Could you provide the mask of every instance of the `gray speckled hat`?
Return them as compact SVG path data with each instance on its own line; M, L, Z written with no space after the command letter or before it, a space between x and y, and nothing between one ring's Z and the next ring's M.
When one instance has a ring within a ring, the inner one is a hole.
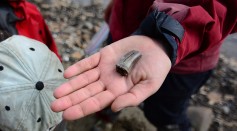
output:
M54 129L54 127L62 121L61 113L55 113L51 111L50 106L51 102L55 99L53 96L53 90L62 83L66 81L63 76L63 67L60 61L54 53L49 50L47 46L40 42L23 36L17 36L15 35L5 40L0 43L0 131L49 131Z

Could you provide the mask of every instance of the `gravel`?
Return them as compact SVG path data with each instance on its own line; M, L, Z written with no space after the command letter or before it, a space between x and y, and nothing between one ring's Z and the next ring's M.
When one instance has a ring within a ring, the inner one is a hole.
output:
M74 63L79 60L83 59L85 55L84 51L91 39L94 34L98 32L103 22L103 6L101 0L91 0L92 5L82 7L81 5L72 1L68 0L58 0L54 2L50 0L31 0L31 2L35 3L39 8L44 17L55 40L58 46L59 51L63 59L63 64L66 68ZM221 54L218 66L214 69L213 74L206 84L202 88L196 95L192 96L192 100L190 101L190 105L195 106L203 106L209 108L213 111L214 115L213 121L209 130L212 131L233 131L237 129L237 83L236 79L237 73L237 65L235 60L226 57L225 55ZM86 131L96 123L99 121L92 115L73 122L69 122L68 126L68 130L71 131L81 130ZM142 115L140 115L144 122L143 123L139 120L136 127L136 121L132 119L138 117L135 115L129 115L129 113L124 113L128 116L134 117L130 119L126 119L126 121L131 120L133 124L122 127L121 131L125 130L126 131L141 131L145 130L149 131L149 128L141 128L144 127L150 126L152 125L143 124L148 122ZM114 125L119 126L117 125L123 126L120 124L125 122L120 119L118 123L112 124L110 123L104 124L108 126L101 126L101 131L111 131Z

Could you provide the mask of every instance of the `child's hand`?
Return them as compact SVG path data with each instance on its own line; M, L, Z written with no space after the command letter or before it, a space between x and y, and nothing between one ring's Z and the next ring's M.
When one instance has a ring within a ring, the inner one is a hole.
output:
M89 57L78 62L67 69L64 74L65 78L70 78L70 80L59 87L55 90L54 95L57 99L51 105L52 110L56 112L63 111L63 117L67 120L75 120L101 110L110 105L113 111L118 111L126 107L132 106L136 106L142 102L157 91L163 82L171 67L171 62L159 43L145 36L132 36L121 40L103 48L97 53ZM129 75L125 77L116 72L116 64L122 56L132 50L137 50L141 52L142 56Z

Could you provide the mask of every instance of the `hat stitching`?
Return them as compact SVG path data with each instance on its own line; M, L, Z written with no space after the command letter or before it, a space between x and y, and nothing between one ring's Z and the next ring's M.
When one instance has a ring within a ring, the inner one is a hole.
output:
M12 71L16 72L20 71L19 72L25 79L26 80L24 84L28 81L32 81L28 74L24 74L24 69L23 71L21 70L15 69L17 68L12 68L12 66L11 62L9 62L5 63L5 62L9 60L7 59L6 58L3 62L4 64L2 64L2 65L4 69L5 70L0 71L1 76L9 74L8 71ZM4 80L0 80L0 88L3 88L1 86L3 85L1 84L2 82L5 83ZM16 60L16 66L20 65L19 64L18 60L17 62ZM0 59L0 61L1 63L2 61ZM6 53L9 54L9 52ZM11 58L13 56L12 54ZM10 86L9 84L8 87ZM14 65L13 67L15 67Z
M50 90L50 88L47 88L51 86L48 86L52 84L44 84L45 86L44 90L40 91L37 92L39 92L37 96L34 98L38 97L42 98L40 99L43 100L45 104L49 106L46 106L45 111L49 113L46 113L51 115L53 119L52 118L49 122L51 123L47 123L48 127L46 128L52 127L50 126L56 125L53 123L59 123L61 121L61 117L60 119L56 114L57 113L52 113L52 111L50 107L51 102L52 102L49 95L46 93L46 90ZM41 118L41 122L43 122L42 120L42 116ZM36 117L38 117L37 115ZM57 84L58 86L58 83ZM55 84L54 85L55 87ZM52 92L52 89L51 90Z
M16 130L19 131L17 130L22 131L18 129L20 129L23 122L21 122L25 120L25 118L28 118L26 116L30 114L27 112L30 112L26 110L22 110L25 111L22 113L26 115L24 115L25 117L22 117L24 118L20 121L19 122L18 126L16 126ZM19 111L17 110L13 110L16 108L11 108L11 111ZM30 105L32 101L29 102L27 107L29 107L29 105ZM3 126L4 125L0 124L1 127L3 127ZM31 99L32 97L34 95L31 95ZM15 105L14 106L10 106L10 107L14 107ZM25 108L28 109L30 108ZM32 92L32 94L33 94L33 93ZM9 106L9 105L8 104L8 106ZM4 127L4 128L5 128L6 127Z
M47 102L47 105L51 104L50 103L48 100L51 100L49 99L46 101L45 100L45 97L44 96L50 97L46 94L48 93L45 93L45 89L44 91L39 91L35 90L34 93L33 92L31 96L30 99L31 97L29 104L26 105L28 105L26 109L25 107L26 110L24 110L23 114L26 114L23 116L25 116L19 123L18 127L17 125L17 130L20 130L21 129L21 125L25 122L21 122L24 121L29 117L29 114L35 118L37 118L37 116L36 116L31 113L29 113L30 111L29 109L31 108L29 107L34 101L35 100L31 98L36 98L37 96L43 98L41 99L45 101L46 104ZM55 122L58 123L62 120L57 117L56 118L54 113L50 113L53 117L54 118L53 121L49 121L51 122L46 125L50 125L48 124L52 125L48 127L51 127L53 125L54 125ZM46 110L47 112L50 111L51 111L49 107L51 107L49 105L48 107ZM35 95L32 95L37 93L38 94L36 97L32 97ZM43 96L38 96L41 95ZM44 95L42 95L43 93ZM42 121L42 118L41 119Z
M31 110L30 112L31 107L30 106L34 101L36 99L31 99L34 98L41 97L42 99L48 106L45 107L48 107L44 110L48 112L47 114L49 114L53 115L53 119L54 118L56 119L58 117L55 117L54 114L50 113L51 108L50 110L49 106L50 108L50 103L48 98L50 98L47 94L48 93L45 93L45 90L40 91L36 90L34 90L30 98L30 100L28 104L25 109L26 109L24 113L23 111L23 113L25 117L20 121L18 127L17 125L17 130L19 130L20 131L21 125L25 123L23 121L29 117L29 113L33 118L36 118L36 122L37 122L38 116L34 114L32 114ZM55 122L60 122L59 120L57 121L55 120ZM45 94L45 96L47 96L47 98L45 98L44 96ZM50 123L50 125L53 125L53 123ZM42 121L42 116L41 118L41 123ZM33 94L37 94L38 95L33 95ZM44 93L44 95L43 96L42 93L43 95ZM46 99L48 99L47 101Z
M50 58L46 60L48 61L45 61L44 67L42 69L42 73L40 75L40 79L46 78L45 77L48 71L47 69L51 69L49 68L51 64L50 65L50 61L52 61L52 54L49 52L47 55L48 58Z
M29 117L27 116L31 114L32 115L29 110L31 108L29 108L31 104L33 99L32 99L36 91L33 91L33 92L29 100L29 102L26 106L25 110L23 110L24 117L21 119L16 127L16 130L18 131L19 130L20 131L21 125L25 122L22 122L26 120L25 119Z
M8 49L8 52L14 56L17 60L17 61L21 67L25 70L28 75L29 75L31 80L33 81L35 80L31 79L32 78L34 78L32 76L34 75L30 73L31 72L27 70L27 69L31 69L26 65L25 65L23 61L22 61L20 57L18 57L16 52L8 47L7 47L7 43L4 42L6 41L3 42L6 46L3 46L3 49L4 47L7 51ZM31 70L32 73L34 71Z
M39 76L39 80L38 81L42 79L44 77L45 77L46 73L46 69L50 67L49 66L48 63L49 59L45 59L48 61L46 62L44 61L43 67L40 75ZM34 50L31 49L33 47L29 48L30 50L37 52L37 49L35 48L33 48ZM46 58L49 58L50 54L50 51L48 51ZM38 44L38 42L36 41L32 41L36 44ZM44 73L45 75L43 75ZM47 65L48 65L48 66L47 67Z
M15 54L18 54L9 48L5 48L9 51L10 50L11 52L9 53L16 57L17 62L19 63L21 67L25 70L28 75L31 76L32 71L31 68L25 68L28 67L28 66L24 64L22 59L21 59ZM28 112L30 108L29 107L30 106L32 102L34 102L32 98L33 98L33 95L34 93L35 95L36 89L32 95L31 95L29 103L25 106L27 107L24 111L24 114L26 114L26 116L29 116L29 114L33 115L34 114L30 113L27 115ZM37 91L39 93L36 95L42 95L42 93L45 93L45 96L49 96L44 92L46 91ZM43 70L44 73L46 70L48 68L42 68ZM24 117L21 121L22 124L22 121L26 119L28 117ZM49 104L52 102L47 101L45 103ZM49 112L52 109L48 108L51 106L47 107ZM20 126L20 124L19 122L18 129L22 128ZM51 55L50 60L52 60L52 56ZM33 83L35 81L31 79ZM5 45L8 47L8 46L6 43ZM47 74L45 72L44 76ZM35 77L31 77L29 78L33 78ZM48 84L46 85L50 85L52 84ZM42 75L43 77L43 74L39 74ZM42 98L46 99L43 97L42 97ZM54 113L51 114L54 115ZM61 82L63 81L58 81ZM42 78L41 76L40 78ZM49 98L48 100L50 100ZM38 41L37 42L38 44ZM11 48L11 45L10 46ZM47 67L47 64L46 65ZM55 120L56 122L56 119ZM61 119L60 120L61 122Z
M48 48L48 52L46 57L49 58L45 60L48 60L43 62L45 63L43 69L42 67L42 71L39 77L39 79L41 79L45 78L45 77L47 73L47 69L49 69L50 64L51 66L50 61L52 61L52 53ZM32 41L36 44L38 44L38 41L34 41L36 40Z
M17 57L17 60L21 61L19 63L23 65L25 67L21 67L26 71L27 71L27 74L31 77L29 78L34 78L34 74L30 74L35 71L30 70L32 69L30 68L23 62L21 58L16 55L17 53L14 51L10 49L12 48L6 48L11 51L13 51L11 52L15 54L13 55ZM30 43L34 43L35 44L31 44L33 45L29 47L28 45L28 49L31 48L32 48L36 45L39 44L39 41L32 39L30 39ZM14 37L18 38L16 37L24 38L24 42L27 42L25 43L29 42L29 39L28 38L24 36L19 36L16 35L12 36L12 38L9 39L13 39L13 36ZM8 47L7 44L8 46L8 42L6 41L1 42ZM47 48L48 52L47 50L48 54L47 57L49 57L50 53L52 54L50 50ZM32 81L36 82L39 80L33 80ZM43 69L42 73L44 70L44 69L48 69L47 68L43 68ZM43 74L40 74L40 78L42 78L41 75ZM46 63L44 66L47 65ZM27 70L29 69L30 71ZM37 48L33 48L35 49ZM35 51L37 50L33 50Z
M48 93L42 92L40 94L41 96L44 101L44 103L47 103L48 107L46 111L53 117L51 118L55 118L51 120L50 123L47 124L52 125L48 127L48 128L52 126L53 125L55 125L52 123L57 123L61 121L62 120L58 118L56 114L52 113L51 109L49 108L52 101L49 99L51 97L46 94ZM42 74L41 75L41 79L42 77L44 78L48 71L45 69L49 69L49 65L51 65L51 62L54 62L52 61L53 55L49 53L48 58L49 58L45 65L46 66L48 67L43 68ZM58 83L52 84L47 84L43 83L45 84L45 89L43 90L51 90L46 87L50 87L48 85L56 86L55 85L55 84L58 85ZM44 95L41 94L45 93L44 94ZM52 88L51 89L52 91ZM57 118L59 119L56 119Z
M39 96L40 95L42 96L40 96L45 103L46 104L47 102L48 107L47 105L45 111L49 112L46 114L50 114L51 115L53 119L50 119L49 123L47 123L47 125L48 127L46 128L49 128L56 125L53 123L59 123L61 121L61 117L60 119L56 114L57 113L52 113L52 111L50 107L51 102L52 102L49 98L51 97L46 93L45 92L47 91L42 91L44 92L40 92ZM43 93L45 95L42 95ZM42 119L41 120L42 122Z
M30 107L28 108L29 110L28 110L33 118L37 118L35 119L35 123L39 123L40 122L43 124L44 124L43 120L42 119L42 115L38 116L38 114L32 114L32 112L30 112L31 107L30 109ZM34 100L32 99L30 100L33 101L35 101L36 98L38 97L42 98L41 97L42 92L45 92L43 91L36 91L35 89L35 92L39 92L35 94L37 94L34 98ZM40 117L40 121L39 122L38 121ZM32 103L33 103L34 102L32 102Z
M28 83L26 84L21 84L9 86L8 85L6 89L6 87L1 87L0 85L0 94L3 93L17 91L27 90L34 89L32 90L36 89L31 87L34 87L35 83ZM22 88L17 88L20 87ZM22 87L23 86L25 87Z
M47 81L46 80L45 85L50 86L57 86L55 85L60 86L60 84L58 84L63 82L58 80L57 82L53 82ZM51 89L53 88L48 88Z
M50 107L52 101L48 98L50 98L50 95L49 97L47 93L44 92L46 91L43 92L39 95L41 95L43 96L42 97L45 102L46 104L47 102L48 107L47 105L47 110L45 111L49 112L49 115L50 113L53 119L50 121L51 122L48 124L52 125L48 127L48 128L54 125L53 123L57 123L61 121L61 118L57 117L56 113L52 113L52 111ZM45 94L43 95L42 95L43 93Z
M43 94L48 95L44 92L46 91L42 91L34 90L34 91L31 96L30 99L30 100L23 113L25 117L20 121L18 127L17 125L17 131L20 130L18 131L22 131L19 129L21 129L21 125L25 124L24 123L23 121L25 121L25 119L29 118L29 114L30 115L34 118L37 118L35 119L35 123L36 123L39 117L36 115L38 114L32 114L32 112L30 111L31 107L30 106L33 102L34 104L34 102L37 97L41 97L42 99L43 100L45 101L48 106L45 107L48 107L44 110L48 112L47 114L53 114L49 112L50 103L44 100L44 99L45 99L44 95L41 94L45 93ZM42 121L42 116L41 118L40 116L41 120L41 122L43 122L45 125L45 122ZM57 123L59 122L61 121L57 121ZM52 125L54 124L49 123ZM35 94L37 95L32 95ZM48 126L48 123L46 123L47 124ZM35 99L32 99L33 98Z
M46 63L44 68L43 69L42 73L40 77L41 79L45 78L46 75L48 71L47 69L51 69L48 67L50 66L52 62L56 62L54 61L53 60L53 56L54 58L53 53L49 53L48 56L49 59L48 60ZM55 80L53 81L56 83L51 83L51 81L44 81L44 84L48 83L46 84L50 85L54 86L59 84L54 81L57 81L61 83L61 81ZM59 71L59 68L62 68L63 67L59 66L59 64L57 64L58 68ZM60 74L61 72L62 74L62 70L60 69L61 70ZM56 61L57 62L60 62L58 61L60 60Z
M31 82L33 83L21 84L11 86L7 86L9 87L7 88L5 87L1 87L0 85L0 94L3 93L16 91L29 90L35 90L35 84L37 83L35 83ZM59 81L59 80L57 81L60 83L57 83L57 82L49 83L50 81L47 82L46 80L44 83L45 88L47 85L48 87L51 86L49 87L58 86L60 85L58 84L61 83L63 81ZM46 88L44 89L47 90L52 90L53 88ZM20 87L22 88L17 88ZM22 87L23 86L25 87ZM11 88L9 89L8 89L9 88Z
M50 63L45 64L47 67L43 69L49 69L49 65L50 66L52 62L54 62L53 59L54 55L52 52L50 55L49 53L49 59L51 59L47 61ZM51 83L51 81L44 81L48 83L46 84L50 84L54 86L59 84L57 83L56 82L56 81L61 83L63 81L56 80L55 78L54 82L56 83ZM58 68L58 72L61 74L63 73L63 69L62 71L63 67L58 64L57 63ZM44 73L44 79L47 71L48 72L47 70L42 71L45 72L41 74L43 75ZM61 65L61 62L59 60L55 62L59 62L58 63L60 62Z
M52 131L50 130L56 127L56 126L56 125L51 127L47 130Z
M37 91L33 90L33 92L30 98L30 100L28 104L27 103L26 108L23 108L26 110L23 110L23 114L25 115L22 115L26 117L22 117L24 118L22 119L18 122L18 126L16 126L16 130L18 131L22 131L20 129L23 122L21 122L26 120L24 119L28 118L27 116L32 113L27 113L30 111L26 109L31 109L29 107L31 104L33 99L31 99L35 97L33 97L35 93L33 93ZM13 111L19 111L17 110L13 110L16 108L13 108L9 110L6 111L10 111L10 110ZM9 108L14 107L16 106L14 105L10 106L10 105L6 105L11 107ZM5 107L6 109L6 106Z
M0 124L0 127L6 129L8 129L8 131L12 130L8 127L2 124ZM0 129L0 131L4 131L2 130Z

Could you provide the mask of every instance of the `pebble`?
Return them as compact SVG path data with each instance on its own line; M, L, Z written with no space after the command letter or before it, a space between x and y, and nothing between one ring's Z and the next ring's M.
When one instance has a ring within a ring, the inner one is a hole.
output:
M228 114L230 113L230 108L227 106L222 106L223 113Z
M83 0L87 5L87 7L81 7L84 5L77 2L82 0L57 0L58 1L50 0L29 0L34 2L39 8L44 17L55 40L62 58L62 62L65 67L73 64L77 61L85 57L84 50L87 46L93 35L98 32L103 22L103 12L102 5L100 5L103 0ZM214 121L211 126L211 130L216 131L225 130L225 128L229 128L228 121L237 122L237 83L236 79L237 75L237 63L235 60L227 58L227 57L221 54L217 67L215 68L211 77L198 93L192 96L191 104L196 106L199 105L211 108L214 113ZM224 103L229 103L231 104L222 104ZM221 123L217 123L221 120Z
M62 60L63 64L68 65L73 64L73 58L78 60L82 59L84 54L82 50L86 48L92 37L100 29L100 25L103 21L103 18L101 16L103 12L101 9L104 0L59 0L55 1L51 0L32 0L39 8L45 19L56 43L60 48L62 47L66 49L59 49L61 55L62 53ZM77 51L79 47L81 51Z
M79 52L75 52L74 53L73 52L71 56L73 59L80 60L82 57L84 55Z
M222 97L220 93L216 92L212 91L214 92L209 92L211 93L207 94L207 96L209 100L209 102L207 102L211 105L215 105L213 104L222 102Z

